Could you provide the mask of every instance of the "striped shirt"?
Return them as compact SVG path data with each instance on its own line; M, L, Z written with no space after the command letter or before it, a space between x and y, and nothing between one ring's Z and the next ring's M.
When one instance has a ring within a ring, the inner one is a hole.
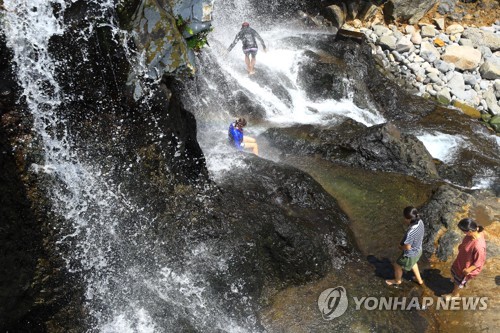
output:
M409 257L414 257L418 256L422 249L422 245L424 234L424 224L422 220L419 220L418 222L409 226L401 242L401 245L408 244L412 247L408 250L404 250L404 256Z

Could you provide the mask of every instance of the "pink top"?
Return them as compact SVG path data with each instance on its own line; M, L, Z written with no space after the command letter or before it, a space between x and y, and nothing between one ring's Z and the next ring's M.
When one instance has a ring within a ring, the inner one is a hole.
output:
M468 275L468 279L471 279L476 276L480 273L484 265L486 258L486 245L484 235L482 231L477 239L475 239L469 235L465 236L462 242L458 247L459 251L457 257L453 263L452 270L458 275L463 275L462 270L473 265L477 268Z

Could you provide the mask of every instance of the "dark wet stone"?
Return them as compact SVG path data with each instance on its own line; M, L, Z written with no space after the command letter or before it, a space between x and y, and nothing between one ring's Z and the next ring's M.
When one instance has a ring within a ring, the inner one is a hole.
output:
M423 245L423 252L425 256L430 258L434 253L439 260L445 261L450 259L453 254L453 248L463 238L463 233L457 227L458 222L463 218L464 210L467 206L471 206L475 201L474 197L448 185L442 185L431 198L428 203L420 209L425 225L425 230L426 234Z
M414 176L436 178L438 175L431 156L420 141L412 135L405 134L392 124L384 124L370 127L369 128L350 119L330 128L316 128L310 125L298 126L286 129L271 129L262 135L285 154L311 155L318 154L329 161L372 170L392 171Z

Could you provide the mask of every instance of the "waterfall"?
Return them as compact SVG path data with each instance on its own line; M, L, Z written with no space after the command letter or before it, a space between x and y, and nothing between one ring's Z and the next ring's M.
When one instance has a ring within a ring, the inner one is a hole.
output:
M17 79L22 89L22 96L33 119L33 130L44 153L42 160L31 166L31 171L47 181L54 220L60 222L53 227L58 230L58 247L68 249L63 255L68 271L83 279L85 290L85 307L91 316L87 320L92 330L103 332L171 332L177 330L180 320L199 331L249 332L254 330L256 319L249 316L240 323L239 319L231 318L213 296L212 287L204 274L214 269L225 270L225 258L215 254L209 242L184 253L185 266L175 264L176 258L169 258L169 253L158 253L159 249L168 249L168 245L145 236L155 223L155 219L146 207L138 207L112 178L109 171L90 160L76 148L64 118L63 101L81 98L63 93L55 76L56 68L72 71L50 55L49 46L51 38L62 35L66 28L63 13L75 2L71 0L34 0L26 1L4 0L5 12L2 18L3 28L17 71ZM117 38L129 38L113 24L112 15L115 4L111 1L91 1L98 9L98 15L91 19L88 28L81 31L82 40L91 35L97 24L111 26ZM162 138L162 132L150 134Z

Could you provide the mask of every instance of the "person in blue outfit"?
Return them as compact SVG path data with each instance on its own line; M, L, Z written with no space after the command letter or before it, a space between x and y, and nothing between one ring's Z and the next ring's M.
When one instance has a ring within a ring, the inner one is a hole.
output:
M258 47L257 40L261 43L264 50L264 52L268 52L266 46L263 40L259 34L255 30L250 27L248 22L244 22L241 29L236 36L234 40L227 50L227 52L230 52L240 39L242 42L242 49L245 56L245 61L247 68L247 70L250 75L255 74L254 68L256 60L256 55L258 51Z
M258 146L255 139L251 137L244 135L243 131L243 127L245 127L247 123L245 118L239 118L234 122L230 124L228 132L228 137L229 143L237 149L241 151L245 149L251 149L254 154L258 156Z

